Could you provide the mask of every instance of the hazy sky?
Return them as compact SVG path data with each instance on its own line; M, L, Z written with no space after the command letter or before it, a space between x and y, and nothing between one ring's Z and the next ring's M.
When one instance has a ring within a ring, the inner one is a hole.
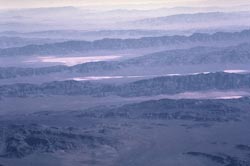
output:
M101 6L106 7L117 6L122 8L122 7L126 8L133 5L139 8L142 7L142 8L149 4L148 6L155 7L164 7L185 6L228 6L241 5L250 4L249 0L0 0L0 8L22 8L41 7L45 7L66 6Z

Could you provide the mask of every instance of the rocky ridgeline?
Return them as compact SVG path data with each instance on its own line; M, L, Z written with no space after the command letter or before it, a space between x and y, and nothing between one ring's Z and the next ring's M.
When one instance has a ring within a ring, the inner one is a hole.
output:
M125 64L127 64L131 66L136 65L152 67L152 66L159 65L163 67L167 65L173 66L178 65L196 65L219 64L249 64L250 62L250 44L244 43L246 44L241 44L237 46L228 47L224 48L202 47L197 47L189 49L184 49L165 51L151 54L131 59L123 62Z
M250 102L249 98L243 98L238 100L194 100L190 99L188 100L169 100L167 99L151 101L141 102L143 103L130 104L119 107L93 108L89 110L76 114L76 117L83 118L89 117L92 118L114 118L137 119L142 119L155 120L159 119L164 120L188 120L205 122L210 121L219 122L236 121L240 121L242 114L247 113L250 106Z
M104 84L100 83L92 82L64 81L59 81L41 84L42 85L28 84L20 84L6 85L0 86L0 96L5 97L24 97L35 96L58 95L74 95L99 96L106 96L113 95L125 97L152 96L156 95L169 94L174 94L191 91L198 91L221 90L246 90L250 88L250 74L232 74L228 73L218 72L219 73L197 74L193 75L171 76L159 77L151 79L143 80L125 84L119 85Z

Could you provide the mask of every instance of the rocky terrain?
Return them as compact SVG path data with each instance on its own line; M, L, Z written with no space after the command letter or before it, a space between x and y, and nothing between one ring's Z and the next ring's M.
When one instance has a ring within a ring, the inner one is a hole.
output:
M248 166L250 161L249 154L249 133L245 133L245 140L238 134L242 134L248 130L247 126L243 126L249 124L249 110L250 102L249 98L240 98L242 99L220 100L156 100L133 104L129 104L121 106L101 107L70 112L69 111L59 112L40 112L24 115L6 116L1 118L0 140L2 140L0 146L0 164L5 165L11 165L17 161L20 161L21 165L27 165L31 162L37 165L44 165L42 161L32 161L34 156L47 156L49 162L60 162L69 164L84 165L125 165L130 164L134 165L143 164L149 165L156 162L159 165L171 164L178 165L178 161L196 165L204 165L208 164L228 166L230 165L239 166ZM168 156L170 152L166 149L166 153L162 153L163 148L159 148L165 144L164 147L175 148L174 154L172 151L172 157ZM238 132L233 134L227 132L233 128L238 128ZM142 156L150 156L153 154L162 154L154 158L145 158ZM183 159L174 162L169 159L175 157ZM201 148L193 146L193 144L200 142ZM201 137L192 137L197 132L201 134ZM181 145L171 143L177 139ZM204 140L202 134L205 134L208 140ZM75 157L69 157L72 153ZM57 157L63 154L63 158ZM193 147L188 147L190 143Z

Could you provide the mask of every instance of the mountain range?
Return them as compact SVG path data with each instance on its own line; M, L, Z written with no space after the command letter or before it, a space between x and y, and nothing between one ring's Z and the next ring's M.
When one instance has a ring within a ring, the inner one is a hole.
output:
M127 97L150 96L160 95L165 94L174 94L192 91L203 91L216 90L220 91L227 90L250 90L250 74L237 74L218 72L219 73L196 74L192 75L172 76L159 77L137 81L129 83L125 83L120 85L97 83L93 82L83 82L68 80L70 81L57 81L48 83L44 83L40 85L23 83L24 84L20 84L4 85L0 86L0 96L4 97L20 97L52 95L71 95L102 96L107 96L111 95Z
M19 56L42 55L61 55L84 52L94 50L124 50L128 49L159 48L174 48L183 46L208 46L206 45L213 46L220 46L235 45L246 42L249 42L250 30L244 30L246 31L231 33L216 33L211 35L207 34L201 34L197 33L190 36L173 36L151 37L147 37L136 39L105 39L93 41L92 42L86 41L69 41L57 43L48 44L40 45L30 45L22 47L17 47L4 49L0 49L0 56Z
M89 74L98 72L100 74L108 72L117 72L124 71L122 72L129 71L127 73L133 69L136 71L143 71L144 75L154 69L162 70L167 69L171 67L177 67L181 70L186 70L186 65L187 67L194 66L206 66L211 69L215 66L221 66L220 70L227 70L226 66L238 65L238 67L243 66L247 66L250 62L250 45L246 43L235 46L218 48L219 47L196 47L189 49L185 49L171 50L159 52L125 60L119 61L111 61L93 62L85 63L69 67L70 66L57 66L37 68L24 68L12 67L0 68L0 79L4 79L20 77L35 76L39 76L51 74L56 73L61 73L65 72L70 73Z

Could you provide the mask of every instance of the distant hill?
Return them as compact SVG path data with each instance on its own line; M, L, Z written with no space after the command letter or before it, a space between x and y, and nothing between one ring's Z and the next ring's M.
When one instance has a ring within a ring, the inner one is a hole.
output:
M152 37L148 37L137 39L109 39L97 40L92 42L86 41L69 41L58 43L47 44L41 45L30 45L22 47L17 47L4 49L0 49L0 56L19 56L42 55L60 55L84 52L85 51L108 50L121 50L132 49L155 48L174 48L182 46L188 46L192 47L199 46L224 46L235 45L246 42L250 42L250 30L245 30L245 31L233 33L216 33L211 35L207 34L194 34L190 36L172 36Z
M249 22L250 20L250 13L248 12L203 12L203 13L181 14L167 16L163 17L149 18L144 19L131 22L130 24L141 28L151 28L171 30L172 29L180 30L195 29L207 29L223 27L223 28L235 26L250 26Z
M176 24L183 23L181 24L190 23L206 23L220 21L233 21L237 19L249 19L250 13L248 12L237 12L233 13L215 12L208 12L206 13L199 13L185 14L169 15L171 16L159 17L153 18L140 20L135 22L135 23L142 24L158 25L165 24Z
M50 39L71 40L88 40L86 41L100 40L106 38L122 38L120 39L133 38L147 37L156 36L162 36L170 34L174 34L178 33L182 34L184 33L172 31L156 30L110 30L90 31L70 30L49 30L51 31L47 31L27 32L20 32L10 31L0 32L0 36L12 37L33 38L39 38L43 39L46 38Z
M28 45L34 44L39 45L43 44L59 42L60 40L51 39L45 38L31 38L17 37L13 37L1 36L0 39L0 48L2 49L14 47L22 47Z

